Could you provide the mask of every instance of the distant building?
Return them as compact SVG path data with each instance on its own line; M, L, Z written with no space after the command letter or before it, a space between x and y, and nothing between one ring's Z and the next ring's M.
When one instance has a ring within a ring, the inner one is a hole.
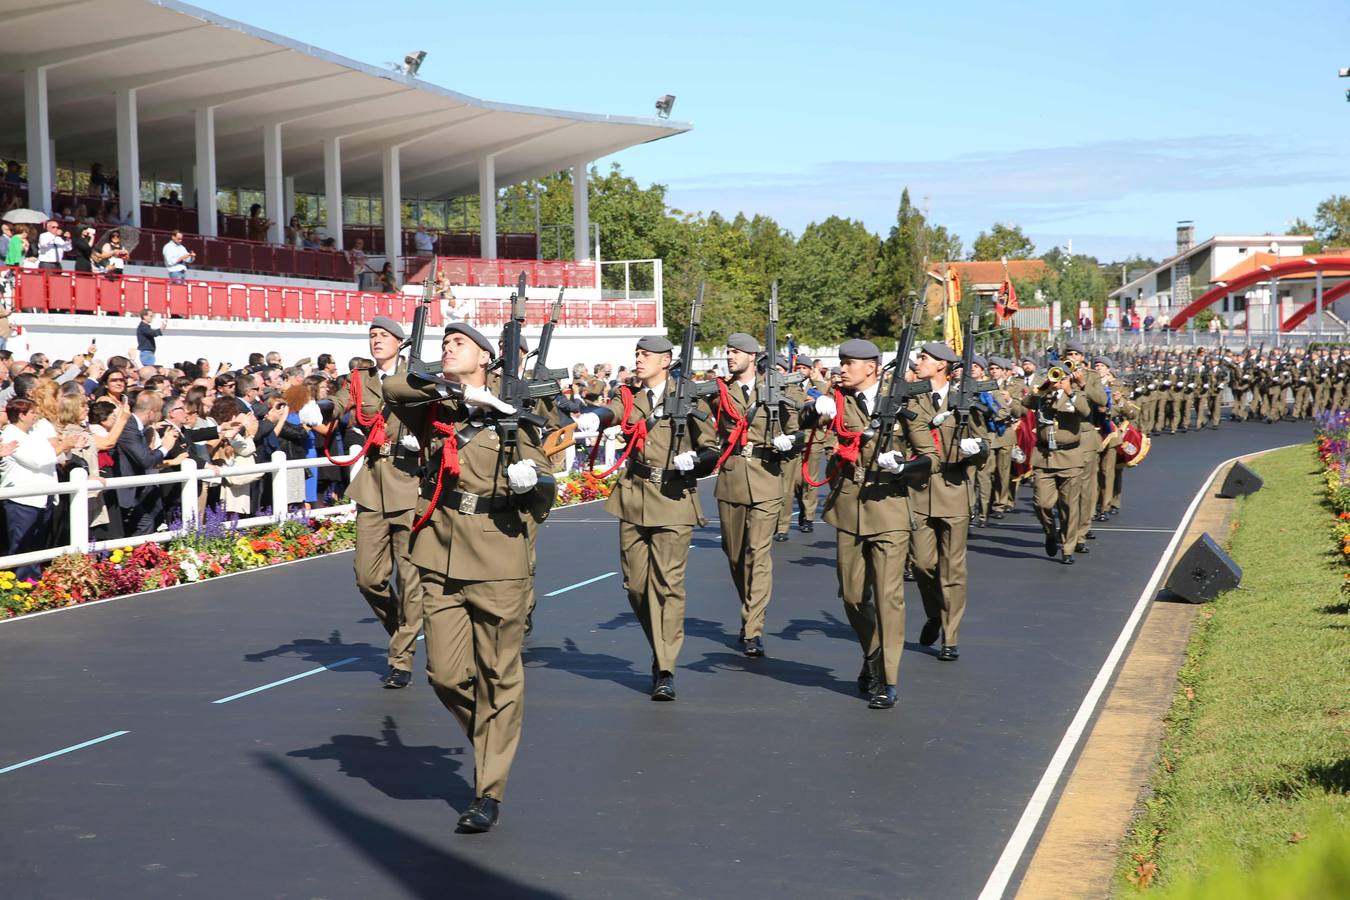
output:
M944 277L949 268L955 269L960 279L964 297L978 296L987 309L1004 282L1005 274L1003 262L996 261L958 261L931 263L928 270L939 277ZM1016 281L1029 282L1038 281L1052 271L1046 263L1038 259L1026 260L1008 260L1006 274ZM925 296L929 315L936 316L941 313L944 300L941 287L932 281ZM1019 302L1024 306L1035 298L1018 296Z

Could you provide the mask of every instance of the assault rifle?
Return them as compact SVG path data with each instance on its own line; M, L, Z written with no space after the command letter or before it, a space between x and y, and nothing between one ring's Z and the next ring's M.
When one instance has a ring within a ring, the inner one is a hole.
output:
M560 318L565 288L561 288L552 306L549 320L543 327L537 348L531 356L535 362L530 375L529 385L530 396L535 400L552 398L562 392L558 383L569 375L566 368L550 369L547 365L553 334Z
M780 434L785 432L783 425L790 411L798 408L799 404L790 399L784 392L784 386L803 383L805 374L779 374L776 364L778 351L776 330L779 317L777 281L772 283L765 337L765 350L766 356L764 377L757 391L755 411L761 407L769 411L771 436L775 424ZM752 413L746 418L754 418Z
M969 332L963 346L962 363L962 374L953 402L949 402L949 408L957 415L957 441L968 430L972 410L978 409L987 416L992 415L992 411L979 401L978 394L995 390L998 386L995 380L976 381L972 373L975 338L979 323L978 300L975 309L972 313Z
M441 371L439 360L434 363L422 360L422 352L427 320L430 308L435 299L438 259L433 257L431 271L424 283L423 294L415 310L410 335L404 345L408 350L408 369L410 373L439 375Z
M679 375L675 375L675 366L671 367L671 377L675 377L675 392L664 404L662 417L670 419L673 431L670 456L677 455L687 432L688 419L691 415L702 421L707 419L707 412L698 406L698 400L718 393L717 381L695 383L692 379L692 364L701 317L704 289L704 284L700 283L697 294L690 308L690 320L683 337L679 367Z
M904 379L909 363L909 357L923 314L923 301L918 295L911 295L912 307L909 320L902 330L897 343L897 354L892 363L882 369L891 369L891 377L889 389L884 395L879 393L876 409L871 416L875 424L871 431L880 433L881 441L878 453L883 452L889 448L896 420L901 417L912 421L917 415L905 407L910 399L931 392L931 383L927 378L911 382Z
M547 420L528 410L532 403L530 384L519 374L521 334L526 317L526 274L522 271L519 277L516 291L510 296L511 315L506 324L503 335L501 356L497 363L499 378L497 388L497 398L515 408L514 414L495 416L495 422L504 450L517 447L519 425L523 422L542 429Z

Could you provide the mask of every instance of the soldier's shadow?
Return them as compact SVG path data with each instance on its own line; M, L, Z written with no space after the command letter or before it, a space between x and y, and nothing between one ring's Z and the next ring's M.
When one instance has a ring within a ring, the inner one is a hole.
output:
M564 638L561 647L531 645L522 652L523 665L527 668L543 668L556 669L593 680L608 681L643 694L649 693L652 685L650 668L641 671L634 669L632 661L608 654L583 652L571 638Z
M739 651L742 647L739 626L735 634L730 633L722 622L687 616L685 622L685 633L687 637L692 636L709 640Z
M333 670L337 672L373 672L384 674L387 670L387 648L374 646L366 642L344 642L341 631L334 628L327 639L299 638L267 650L244 654L243 659L250 662L262 662L275 657L295 658L317 665L326 665L351 657L358 657L357 661Z
M379 738L368 735L334 735L328 743L309 748L289 751L287 757L315 760L336 760L341 774L362 780L393 800L445 800L453 809L462 810L474 801L473 788L458 772L462 767L463 748L449 748L432 745L404 745L395 719L387 715L383 721Z
M1046 558L1043 553L1039 554L1035 553L1012 550L1001 547L995 547L969 544L967 553L1011 559L1035 559Z
M812 555L814 556L802 556L788 559L787 562L793 565L809 567L817 567L822 566L831 567L835 567L837 563L836 559L829 557Z
M756 659L751 659L739 654L713 652L704 654L702 659L680 666L685 669L705 674L711 674L721 671L746 673L765 677L798 687L822 688L852 697L858 697L855 683L838 680L830 668L768 656Z
M824 636L855 642L857 639L851 626L828 612L820 610L820 620L810 619L792 619L778 632L772 635L784 640L799 641L802 635L808 633L818 633Z

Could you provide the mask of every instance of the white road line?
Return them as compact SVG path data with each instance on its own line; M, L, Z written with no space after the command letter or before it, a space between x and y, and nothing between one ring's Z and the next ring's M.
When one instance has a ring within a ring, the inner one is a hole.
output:
M219 699L212 701L213 704L222 704L258 693L262 691L343 666L358 660L358 657L352 657L311 670Z
M121 730L87 741L15 764L0 769L0 775L8 773L28 766L104 742L129 733L127 730Z
M547 598L562 594L581 587L597 582L613 576L618 572L611 571L601 575L561 588L542 595Z
M1217 465L1189 505L1122 630L1077 711L979 896L979 900L997 900L1003 896L1030 840L1053 795L1056 785L1089 724L1100 700L1156 592L1171 559L1201 501L1223 467L1239 459L1301 445L1304 441L1231 458Z

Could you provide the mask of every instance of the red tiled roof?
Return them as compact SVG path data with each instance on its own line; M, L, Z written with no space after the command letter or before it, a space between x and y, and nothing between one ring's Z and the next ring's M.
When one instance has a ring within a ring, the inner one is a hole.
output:
M955 268L964 286L980 284L1001 284L1005 276L1002 261L964 261L942 262L930 264L930 271L943 276L949 267ZM1051 271L1041 259L1008 261L1008 272L1013 278L1021 280L1037 280Z

